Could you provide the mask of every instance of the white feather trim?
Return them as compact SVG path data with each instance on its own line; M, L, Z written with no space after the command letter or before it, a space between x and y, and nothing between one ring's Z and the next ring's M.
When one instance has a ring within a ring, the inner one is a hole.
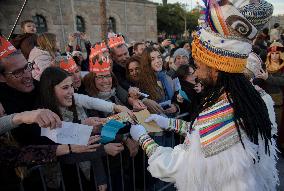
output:
M275 161L276 154L274 149L275 143L270 146L271 150L271 155L269 156L265 154L263 146L264 145L260 140L260 148L247 140L244 140L246 149L244 149L241 143L239 143L220 153L211 157L205 158L201 150L200 143L200 138L197 130L189 135L190 145L178 145L173 149L171 148L159 147L153 155L149 159L149 165L148 169L153 176L164 181L174 182L179 191L264 191L272 191L276 190L276 183L278 183L278 177L276 167L276 159ZM251 155L254 155L254 158L258 159L257 155L260 155L260 160L255 163Z

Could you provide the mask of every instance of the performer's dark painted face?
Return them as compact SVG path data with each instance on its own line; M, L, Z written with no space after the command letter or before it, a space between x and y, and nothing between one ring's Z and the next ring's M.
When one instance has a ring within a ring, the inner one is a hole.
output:
M200 62L196 62L195 60L195 65L197 66L195 74L198 80L206 87L210 87L214 86L215 83L217 78L216 71L210 67L205 64L204 64Z

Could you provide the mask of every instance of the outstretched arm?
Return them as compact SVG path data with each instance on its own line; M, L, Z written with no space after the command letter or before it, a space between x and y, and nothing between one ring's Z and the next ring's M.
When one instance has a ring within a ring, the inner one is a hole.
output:
M133 139L139 142L139 143L142 148L146 153L149 158L148 162L150 166L147 168L153 177L155 177L167 182L176 182L178 176L178 172L183 168L181 160L187 159L185 158L186 151L182 147L178 146L174 148L166 147L159 146L147 133L144 127L140 125L133 125L131 128L130 133Z
M190 123L179 119L169 118L164 117L156 114L151 114L149 118L144 121L146 122L155 121L159 127L160 126L163 130L173 131L185 137L187 133L188 128L190 125Z

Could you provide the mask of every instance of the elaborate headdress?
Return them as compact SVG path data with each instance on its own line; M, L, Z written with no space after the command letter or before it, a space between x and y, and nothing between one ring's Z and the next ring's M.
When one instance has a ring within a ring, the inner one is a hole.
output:
M62 69L70 73L74 73L78 68L75 62L72 57L68 56L67 57L65 56L59 56L61 57L56 57L55 61L58 66Z
M0 34L0 59L7 57L7 56L16 51L16 48L8 41L2 36Z
M93 72L97 74L109 71L111 70L110 62L111 63L110 59L107 57L101 57L101 59L96 59L95 63L90 62L89 68L90 72Z
M261 27L265 24L263 20L268 21L273 11L272 5L261 0L254 0L254 3L249 0L204 0L206 8L202 24L196 34L192 46L192 53L193 57L197 62L201 62L209 66L218 70L230 73L242 73L246 65L248 56L251 51L252 46L251 43L258 33L257 28ZM249 18L250 14L255 14L260 7L265 8L261 13L265 12L266 14L259 17L263 19L261 24L257 21L253 22L253 19Z

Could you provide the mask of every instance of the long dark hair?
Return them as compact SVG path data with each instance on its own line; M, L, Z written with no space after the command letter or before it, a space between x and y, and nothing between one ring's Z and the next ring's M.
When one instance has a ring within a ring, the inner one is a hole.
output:
M126 70L126 79L129 81L131 81L130 76L129 67L130 63L135 62L137 62L140 68L141 63L140 65L140 61L141 57L136 55L135 55L131 57L126 61L126 68L125 66Z
M222 72L219 72L216 84L207 95L208 95L200 106L198 113L211 106L215 103L224 92L228 99L234 110L234 119L239 136L243 147L245 147L241 137L240 129L244 130L249 139L254 143L258 145L258 135L260 134L261 138L264 139L265 145L265 152L269 153L269 141L271 141L271 124L269 116L268 111L264 102L260 95L246 78L243 74L234 74ZM196 114L194 119L198 118L198 114Z
M159 50L152 47L149 47L145 48L141 56L140 63L141 70L140 71L139 79L137 83L138 87L143 91L149 94L151 99L156 100L154 101L161 100L163 97L163 90L157 83L157 77L154 71L151 66L151 61L152 63L151 57L151 53L154 52L158 52L161 54Z
M56 97L55 92L55 86L57 85L70 76L70 74L64 70L60 68L56 67L47 67L43 72L40 79L39 86L39 99L38 103L39 107L47 109L49 109L57 114L63 121L62 116L62 115L59 109L59 103ZM77 120L78 118L74 100L73 99L73 103L71 107L69 108L73 113L74 120Z

